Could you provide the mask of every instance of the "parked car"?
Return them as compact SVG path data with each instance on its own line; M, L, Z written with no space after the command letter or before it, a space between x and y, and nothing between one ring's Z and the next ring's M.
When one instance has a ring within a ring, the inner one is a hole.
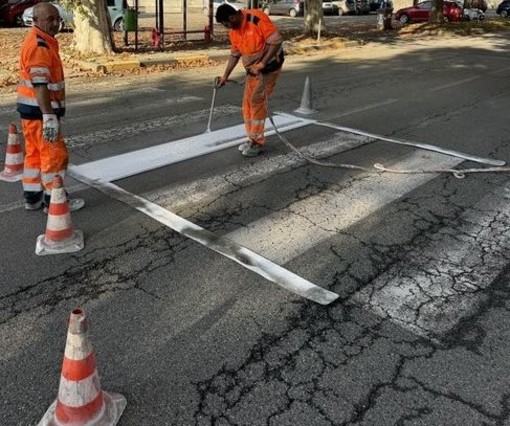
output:
M42 0L6 0L0 3L0 23L9 26L22 26L23 24L22 15L26 9L32 7L36 4Z
M246 4L236 0L213 0L213 16L217 15L216 14L217 8L222 4L226 3L230 5L236 9L237 10L246 8ZM202 12L205 15L209 15L209 0L203 0L202 5L203 3Z
M124 12L128 6L126 0L107 0L107 6L113 29L116 31L124 31ZM73 27L73 21L74 17L72 9L66 8L58 3L51 3L57 8L62 19L62 28L69 29ZM22 21L25 26L33 26L33 7L25 9L25 10L22 16Z
M395 14L395 19L404 24L412 22L424 22L429 20L433 1L427 0L410 7L399 9ZM463 8L458 3L447 1L443 1L443 16L445 21L459 21L463 19Z
M331 2L338 7L338 15L349 14L357 14L359 15L364 14L368 14L370 11L370 0L334 0Z
M303 15L304 9L304 3L300 0L267 0L262 4L261 9L268 15L287 15L291 17L295 17L299 15Z
M322 0L322 4L323 14L326 15L339 15L339 9L338 7L333 1L329 0Z
M495 12L503 18L510 16L510 0L503 0L498 6Z
M483 11L481 9L473 8L464 8L464 19L468 21L474 20L478 20L480 21L485 19L485 15Z

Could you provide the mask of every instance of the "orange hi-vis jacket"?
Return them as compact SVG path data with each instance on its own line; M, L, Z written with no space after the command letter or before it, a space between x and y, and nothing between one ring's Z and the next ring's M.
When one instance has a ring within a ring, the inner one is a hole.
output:
M229 36L231 44L231 54L235 57L242 57L243 66L248 67L261 59L265 52L265 48L266 44L282 44L282 38L277 28L271 21L263 11L256 9L242 9L243 19L243 23L239 29L229 29ZM280 55L281 48L276 54L274 59Z
M58 41L50 35L45 33L36 27L33 27L27 36L21 48L20 61L20 79L17 91L18 95L17 104L17 109L20 114L22 119L42 119L42 112L39 107L36 97L34 87L38 85L46 85L50 94L51 105L55 113L58 117L62 117L65 113L65 86L63 66L59 54L59 48Z

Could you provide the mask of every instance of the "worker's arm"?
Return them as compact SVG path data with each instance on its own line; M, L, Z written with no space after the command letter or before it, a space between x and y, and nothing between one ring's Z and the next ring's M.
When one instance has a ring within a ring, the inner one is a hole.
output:
M221 87L226 84L227 80L231 73L238 63L240 59L240 57L232 55L229 58L225 71L222 77L219 77L218 83L218 87Z

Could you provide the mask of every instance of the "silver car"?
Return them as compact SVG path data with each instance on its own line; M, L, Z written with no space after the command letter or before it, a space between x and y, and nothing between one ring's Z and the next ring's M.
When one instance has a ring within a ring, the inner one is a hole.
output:
M127 4L126 0L107 0L107 6L114 31L124 31L124 12L127 8ZM57 8L62 19L62 29L70 29L74 27L73 20L74 18L72 9L68 9L58 3L52 2L51 4ZM22 16L23 22L25 26L33 26L33 7L25 9L25 10Z

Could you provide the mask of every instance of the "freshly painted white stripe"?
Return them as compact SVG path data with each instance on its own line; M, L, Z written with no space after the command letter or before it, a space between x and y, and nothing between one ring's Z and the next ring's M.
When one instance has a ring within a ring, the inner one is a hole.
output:
M71 381L61 376L58 394L58 398L63 405L70 407L81 407L93 401L98 396L101 391L100 381L96 370L93 374L85 379L78 381Z
M508 253L510 249L510 234L507 230L510 219L510 195L507 185L495 189L472 207L465 210L460 219L450 226L446 226L434 234L420 240L419 244L401 260L351 298L354 303L370 308L379 315L387 318L420 335L434 339L439 339L454 328L461 319L470 317L488 297L483 290L489 287L500 272L508 263Z
M474 76L461 80L459 80L446 84L429 89L430 92L434 92L443 90L449 88L464 84L480 78L479 76Z
M210 153L237 145L245 139L245 133L244 124L232 127L214 131L175 141L84 164L78 166L74 165L70 166L69 170L93 180L108 182L131 176L181 161ZM286 131L309 125L312 121L288 115L275 115L274 120L280 132ZM274 134L273 127L269 125L266 134Z
M66 344L65 349L65 357L69 359L78 361L87 358L92 352L93 348L89 340L84 335L80 334L74 334L68 332Z
M338 295L316 285L272 262L252 251L225 238L208 231L143 198L130 193L111 183L101 183L79 175L74 172L69 172L73 177L130 206L189 238L194 240L238 263L244 267L260 275L270 281L296 294L320 304L326 305L337 299Z
M230 239L264 254L273 261L280 264L286 263L318 244L360 221L437 176L432 174L412 175L368 174L354 180L349 186L340 190L331 189L295 202L286 208L262 218L226 235ZM438 167L455 167L461 160L429 153L425 157L423 153L413 153L392 167L405 168L424 168L426 162ZM271 232L260 232L269 228Z

